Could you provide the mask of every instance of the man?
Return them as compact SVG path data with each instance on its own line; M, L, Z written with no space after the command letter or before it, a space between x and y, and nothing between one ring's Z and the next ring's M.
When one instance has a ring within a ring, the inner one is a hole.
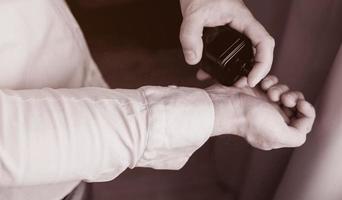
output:
M250 77L241 79L235 87L214 86L205 90L193 88L147 86L135 90L109 89L90 55L80 29L63 0L9 0L0 2L0 71L0 199L12 200L23 199L63 199L83 181L94 182L112 180L128 167L150 167L158 169L180 169L194 152L210 137L222 134L237 134L245 138L253 146L267 150L275 148L300 146L305 140L306 134L310 131L315 114L312 107L300 93L291 91L284 85L278 84L278 80L272 76L265 79L261 85L264 92L248 87L247 83L253 86L263 78L269 69L272 58L273 43L268 46L254 39L257 51L258 63ZM184 21L182 27L181 39L187 60L191 65L199 60L201 48L195 47L195 57L187 52L194 44L187 30L195 30L201 26L191 28L192 23ZM194 1L182 1L184 20L188 20L196 12L190 12L195 6ZM296 107L300 114L297 118L288 108ZM231 1L233 6L243 5L241 1ZM283 103L286 109L282 110L276 103ZM193 36L198 39L200 30ZM209 6L203 1L201 7ZM242 6L241 11L247 9Z

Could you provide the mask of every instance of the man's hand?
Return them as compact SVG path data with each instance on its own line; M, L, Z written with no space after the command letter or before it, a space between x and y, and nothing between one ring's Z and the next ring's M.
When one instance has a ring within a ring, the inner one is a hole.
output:
M273 76L267 76L261 83L261 88L251 88L247 86L246 78L240 80L235 87L225 87L220 85L216 85L206 89L214 103L215 111L215 122L214 135L228 134L235 134L244 138L253 146L260 149L267 150L286 147L296 147L302 145L306 139L306 134L310 132L315 118L315 111L312 105L304 99L303 94L297 91L291 91L286 85L278 84L278 79Z
M248 82L249 86L253 87L265 77L270 70L273 59L273 52L275 43L273 38L268 33L265 29L253 16L245 5L242 0L180 0L181 8L183 19L180 32L180 38L186 62L192 65L196 64L201 60L203 48L202 36L203 28L206 27L213 27L227 24L234 29L248 36L251 40L256 51L255 58L256 63L248 77Z

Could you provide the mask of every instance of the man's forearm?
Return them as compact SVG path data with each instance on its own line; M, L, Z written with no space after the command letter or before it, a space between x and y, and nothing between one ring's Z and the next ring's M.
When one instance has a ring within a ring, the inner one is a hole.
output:
M140 166L167 169L176 169L184 165L190 155L206 141L213 129L213 110L210 98L204 91L199 89L185 88L146 87L136 90L112 90L98 88L24 90L20 91L10 90L0 90L0 185L10 186L44 184L74 180L101 181L111 180L128 167Z

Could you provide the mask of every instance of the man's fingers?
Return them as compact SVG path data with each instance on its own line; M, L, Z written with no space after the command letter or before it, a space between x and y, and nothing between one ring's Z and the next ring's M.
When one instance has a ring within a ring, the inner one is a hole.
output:
M314 122L315 116L315 110L313 106L308 102L303 99L298 99L298 101L296 105L297 114L296 118L292 117L290 124L284 132L287 134L282 134L282 136L280 144L281 147L296 147L300 146L305 143L306 138L306 134L308 134L311 130Z
M286 116L287 117L285 121L286 121L287 125L288 124L290 123L290 119L295 115L295 110L284 106L281 107L283 108L281 108L283 112Z
M311 131L314 121L315 117L316 116L314 107L308 102L304 100L299 100L296 106L298 112L297 117L299 118L297 118L292 121L291 122L291 126L292 126L303 133L307 134L308 133Z
M299 100L303 100L304 99L304 95L301 92L297 91L289 91L281 95L280 100L281 98L281 103L285 106L289 108L292 108L296 106Z
M201 18L190 17L186 17L185 19L184 17L180 30L180 40L182 47L185 59L188 64L192 65L196 64L201 60L203 48L202 34L203 30L203 22L199 19Z
M266 91L267 90L279 82L278 78L276 76L272 75L268 75L267 77L262 80L261 84L261 88Z
M246 18L249 18L244 23L240 23L233 20L231 24L230 23L231 27L243 33L252 40L253 45L256 49L255 60L255 64L252 70L248 76L248 83L252 88L265 77L270 70L273 60L273 54L275 43L274 39L270 36L263 26L256 20L254 18L251 14L248 14Z
M201 69L197 71L196 78L201 81L207 80L211 78L211 76L207 73Z
M274 102L278 102L280 99L281 95L288 91L289 89L290 88L286 85L282 84L277 84L273 86L267 90L267 94L270 100L272 100Z
M267 38L256 45L255 64L248 76L248 81L250 86L253 87L263 78L267 75L271 68L271 67L273 60L274 41L273 39L269 39Z

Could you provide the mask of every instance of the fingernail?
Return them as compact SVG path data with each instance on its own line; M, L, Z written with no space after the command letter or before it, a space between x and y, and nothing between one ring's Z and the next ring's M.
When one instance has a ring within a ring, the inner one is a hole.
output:
M185 57L186 61L190 64L195 64L196 58L196 56L194 52L192 51L185 51Z

